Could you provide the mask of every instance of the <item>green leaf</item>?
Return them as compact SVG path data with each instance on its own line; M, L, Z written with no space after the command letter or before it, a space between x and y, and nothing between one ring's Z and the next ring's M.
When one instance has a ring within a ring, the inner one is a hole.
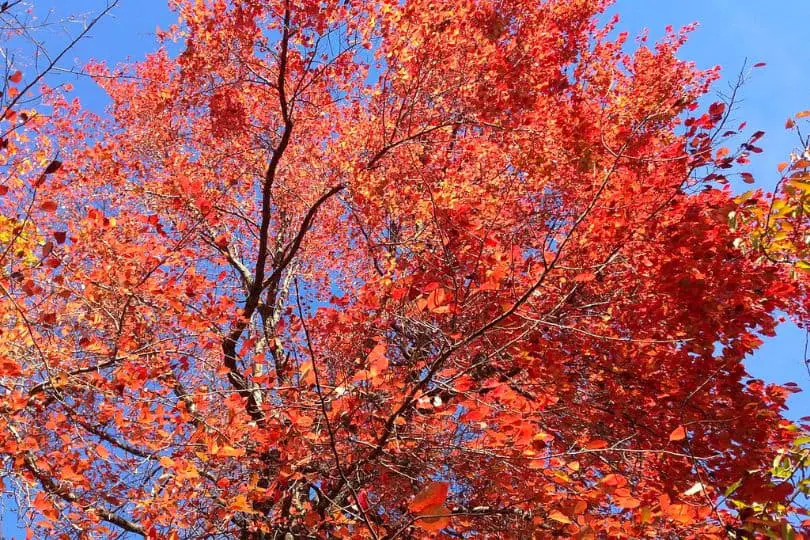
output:
M795 264L796 268L806 272L810 272L810 262L806 261L799 261Z
M725 490L724 495L726 497L730 496L733 493L741 486L743 480L741 479L736 482L732 484Z

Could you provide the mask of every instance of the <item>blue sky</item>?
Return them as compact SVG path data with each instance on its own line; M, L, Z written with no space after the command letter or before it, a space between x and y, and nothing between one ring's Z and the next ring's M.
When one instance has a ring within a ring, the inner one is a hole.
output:
M755 70L743 89L737 115L740 120L746 120L753 130L762 129L767 133L761 144L766 152L756 157L750 169L762 187L771 189L777 181L776 166L796 144L795 136L782 128L786 118L795 112L810 108L810 0L776 0L769 2L758 0L618 0L609 13L620 13L620 29L636 35L646 28L652 38L660 37L667 25L678 27L694 22L701 24L682 51L681 58L695 60L700 67L723 66L724 79L716 88L725 91L729 79L733 81L747 57L749 64L767 62L766 68ZM153 47L155 27L166 27L174 21L163 0L120 0L120 5L69 56L68 62L74 62L77 67L91 59L104 60L113 64L131 59L137 60ZM805 332L788 323L781 326L777 337L768 340L756 355L747 361L748 369L754 376L776 382L793 381L808 388L808 392L791 396L789 416L796 418L810 414L810 377L803 364ZM57 21L72 14L97 12L104 7L105 0L33 0L40 16L52 11L51 20ZM104 95L86 81L73 80L78 95L86 105L97 109L104 106ZM5 534L19 535L19 530L11 527L7 516ZM68 29L75 33L80 27L67 24Z

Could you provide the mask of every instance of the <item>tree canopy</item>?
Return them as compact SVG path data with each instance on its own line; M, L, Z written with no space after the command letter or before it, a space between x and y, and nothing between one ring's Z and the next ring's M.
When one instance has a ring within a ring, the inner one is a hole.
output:
M783 416L786 397L798 389L751 379L742 363L788 314L801 323L807 318L806 156L792 159L776 197L759 191L736 195L729 180L753 180L745 168L762 135L732 121L733 102L704 101L719 70L702 71L677 56L689 29L632 44L617 20L603 22L607 0L373 0L171 0L178 19L147 59L120 67L94 63L87 68L112 101L105 116L86 111L67 89L43 88L38 109L24 110L16 98L43 83L35 73L8 72L0 165L3 173L0 201L0 445L6 489L14 489L34 537L262 538L710 538L801 535L810 437Z

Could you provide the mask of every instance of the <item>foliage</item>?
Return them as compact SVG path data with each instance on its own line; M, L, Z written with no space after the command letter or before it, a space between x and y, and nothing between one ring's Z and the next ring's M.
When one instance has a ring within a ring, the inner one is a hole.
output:
M781 162L777 168L780 175L775 194L763 194L760 190L746 192L737 198L738 208L731 216L732 228L744 223L751 236L737 240L739 245L763 264L784 265L791 280L801 291L794 296L792 310L798 323L805 327L807 319L806 287L810 261L810 233L808 217L810 206L810 140L802 132L803 125L810 116L810 111L803 111L788 119L784 127L795 132L799 145L790 155L789 162ZM736 490L742 485L742 481L736 482L725 491L730 504L738 509L744 518L741 533L764 533L773 538L794 537L795 532L790 524L807 523L806 504L810 495L810 440L807 423L789 427L795 434L778 449L771 468L767 471L752 471L748 473L768 474L786 496L787 505L780 496L771 500L769 492L759 493L749 501L735 501ZM810 374L810 360L804 358Z
M671 32L658 44L641 41L628 53L627 37L598 22L608 2L589 0L435 2L431 0L341 2L304 0L172 1L179 23L160 34L164 45L141 62L121 67L88 67L112 100L108 118L98 118L56 91L46 96L51 118L37 127L44 148L60 148L60 162L24 171L3 197L4 208L18 207L46 242L38 263L15 266L16 277L2 275L5 318L1 336L0 449L8 476L28 498L32 535L102 537L123 533L150 538L437 537L719 538L742 531L766 513L772 530L788 530L797 502L783 480L806 456L795 430L781 415L791 388L749 379L741 362L775 331L781 309L799 312L805 289L787 268L742 245L760 229L755 219L730 219L740 208L724 176L747 162L761 134L755 132L734 154L720 145L745 129L729 127L730 103L697 104L718 75L677 59L686 34Z
M748 471L746 475L725 490L726 502L740 513L740 525L729 530L731 538L746 538L755 535L764 535L769 538L795 538L799 537L795 528L808 527L806 505L810 492L810 437L806 432L799 432L796 438L777 451L771 468L767 471ZM737 499L737 493L744 485L747 478L752 475L762 475L763 472L769 476L774 490L764 490L749 494L749 498Z
M780 176L775 194L766 196L760 191L748 191L737 198L740 208L731 219L734 223L742 221L753 226L753 231L746 243L748 248L755 251L770 263L788 265L794 267L794 277L798 276L798 283L804 283L810 268L810 232L808 228L810 207L810 136L804 135L801 129L810 115L810 111L804 111L787 120L785 127L795 132L798 142L797 148L790 154L789 161L782 162L777 166ZM801 303L805 296L796 294L796 300ZM807 309L803 306L797 306L804 315Z

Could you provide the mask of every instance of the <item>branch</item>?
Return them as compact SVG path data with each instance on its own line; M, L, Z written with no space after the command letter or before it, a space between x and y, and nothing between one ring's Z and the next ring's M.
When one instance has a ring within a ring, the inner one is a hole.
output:
M24 458L24 467L39 481L41 486L46 492L56 496L71 504L80 504L85 510L89 510L98 515L101 519L118 527L128 532L133 533L145 538L147 536L145 530L139 525L131 520L120 515L105 508L91 505L81 505L79 498L75 493L61 486L52 478L41 471L36 464L33 454L26 450ZM21 439L14 429L9 426L16 439Z
M4 116L10 109L18 103L21 98L43 78L46 74L50 72L61 59L68 52L108 13L117 5L119 0L112 0L102 12L93 19L79 35L75 38L55 57L49 63L47 67L43 70L14 97L8 104L3 112L0 116Z
M361 504L357 491L348 479L342 466L337 448L336 437L330 420L321 388L320 377L316 362L316 357L312 344L308 328L306 324L300 300L300 295L298 287L298 280L295 281L296 301L300 318L305 335L308 350L310 355L313 372L315 378L316 392L318 396L320 406L327 430L330 443L330 448L334 458L337 469L342 480L349 489L359 510L363 521L374 540L378 540L378 536L369 519L363 504Z

